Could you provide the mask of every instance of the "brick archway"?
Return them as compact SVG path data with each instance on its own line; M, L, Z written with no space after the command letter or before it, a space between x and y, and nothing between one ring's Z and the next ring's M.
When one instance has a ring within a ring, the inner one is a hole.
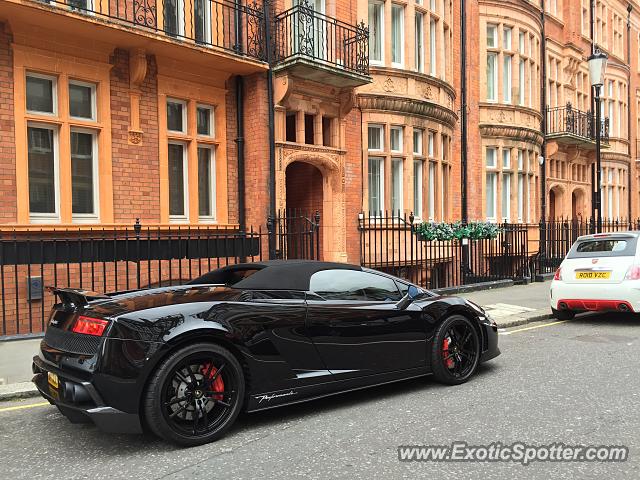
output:
M294 217L303 216L312 219L316 211L320 214L321 224L324 218L323 206L324 202L323 179L323 174L317 167L309 163L298 161L294 161L287 166L285 172L285 179L286 195L285 202L287 215ZM318 237L320 258L323 259L323 228L321 226Z
M288 165L285 172L286 186L286 210L297 210L307 213L312 214L316 211L320 212L322 219L323 209L323 176L321 171L316 166L307 163L296 161Z

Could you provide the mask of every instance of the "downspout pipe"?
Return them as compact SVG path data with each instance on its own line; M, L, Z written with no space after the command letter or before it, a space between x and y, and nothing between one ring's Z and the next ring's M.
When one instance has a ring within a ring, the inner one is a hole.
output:
M245 207L246 203L245 180L245 149L244 126L244 78L239 75L235 77L236 103L236 111L237 109L236 121L237 139L236 137L237 153L237 167L238 211L239 230L242 235L246 232L246 214Z
M631 130L631 123L632 119L631 112L631 22L632 5L629 3L627 6L627 63L629 67L627 94L627 114L628 119L627 128L627 134L629 143L628 147L629 161L629 169L627 177L628 182L627 183L628 215L629 221L631 224L632 212L632 194L631 190L632 184L631 178L633 159L632 161Z
M467 73L467 54L466 50L467 46L466 31L466 0L461 0L461 69L460 73L461 77L461 107L460 111L461 131L461 219L463 223L468 223L467 186L468 150L467 115L467 83L466 79Z
M598 201L598 187L596 183L598 174L595 170L596 168L595 164L592 164L592 171L591 175L592 179L591 204L591 233L596 233L594 228L596 217L596 211ZM591 51L592 55L595 51L595 31L594 27L595 17L594 19L595 11L595 0L590 0L590 29ZM595 112L595 104L594 87L590 86L590 97L591 111L592 119ZM592 137L595 137L595 128L599 128L599 125L593 125Z
M545 1L541 0L541 35L540 56L541 68L540 91L540 108L542 116L541 129L543 138L541 148L542 161L540 166L541 190L541 199L540 220L543 226L543 230L540 241L541 249L544 252L545 231L547 211L546 172L547 161L547 123L546 74L546 40L545 17Z
M276 216L276 204L275 141L275 125L273 75L273 60L272 56L273 50L273 45L271 27L270 9L272 3L266 0L263 5L265 28L266 52L266 59L269 66L267 73L267 86L268 120L269 152L269 175L268 182L269 210L267 222L269 259L274 259L277 257L276 248L276 230L275 226Z

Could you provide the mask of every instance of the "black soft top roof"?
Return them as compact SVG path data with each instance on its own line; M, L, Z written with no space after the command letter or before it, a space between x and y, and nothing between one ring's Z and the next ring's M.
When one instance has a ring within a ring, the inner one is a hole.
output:
M263 290L290 290L309 291L310 277L316 272L329 269L354 270L363 270L360 266L341 263L313 261L309 260L272 260L268 261L232 265L211 271L189 282L190 285L207 284L224 284L240 289Z

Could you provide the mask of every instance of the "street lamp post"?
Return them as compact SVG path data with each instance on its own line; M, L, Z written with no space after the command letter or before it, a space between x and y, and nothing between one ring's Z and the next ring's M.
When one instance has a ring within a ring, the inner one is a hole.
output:
M591 86L595 89L595 125L596 147L596 173L595 198L593 199L597 212L596 232L601 232L602 226L601 178L601 124L600 89L604 83L604 74L606 67L608 56L597 47L588 59Z

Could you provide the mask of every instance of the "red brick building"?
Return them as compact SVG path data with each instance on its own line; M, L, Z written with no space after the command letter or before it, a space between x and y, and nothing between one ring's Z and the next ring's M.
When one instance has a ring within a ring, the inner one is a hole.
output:
M537 225L544 199L548 218L589 218L591 210L591 171L595 156L593 129L579 127L592 107L586 60L593 40L610 55L601 105L608 142L603 151L603 217L638 216L637 148L640 65L638 57L640 6L634 1L547 0L543 3L523 0L467 0L464 13L460 2L449 0L277 0L267 5L219 0L175 0L157 3L134 0L0 0L0 239L83 238L102 231L114 236L133 235L137 218L145 231L167 236L183 231L231 234L250 227L266 229L269 216L286 209L303 212L311 225L316 211L320 214L319 255L326 260L360 262L359 213L376 216L382 211L413 213L417 221L452 221L462 218L462 157L467 159L466 207L469 219ZM46 308L27 296L31 276L27 259L3 251L3 319L19 317L19 309ZM42 261L42 280L50 283L59 267L70 284L89 275L81 257L72 268ZM146 268L129 271L126 258L117 257L127 275L143 285L155 284L163 275ZM188 266L170 264L170 272L181 279L193 273ZM99 276L114 276L110 266L84 279L94 284ZM465 52L459 36L463 12L467 31ZM463 79L467 88L466 115L462 115L461 91ZM468 148L462 151L462 120L466 120ZM244 256L225 249L226 262ZM21 325L3 328L4 334L24 331ZM463 53L468 69L460 72Z

